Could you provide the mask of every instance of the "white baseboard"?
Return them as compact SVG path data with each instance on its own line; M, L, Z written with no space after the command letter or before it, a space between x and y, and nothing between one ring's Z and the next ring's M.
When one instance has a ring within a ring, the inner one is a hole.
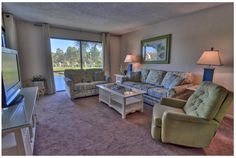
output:
M233 115L227 114L224 116L230 119L234 119Z

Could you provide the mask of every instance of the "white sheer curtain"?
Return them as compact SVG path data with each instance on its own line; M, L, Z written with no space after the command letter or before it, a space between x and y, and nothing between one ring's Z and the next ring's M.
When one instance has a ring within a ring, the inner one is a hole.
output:
M55 92L55 87L53 74L52 59L51 54L50 37L50 28L49 24L43 24L42 26L42 30L44 42L44 49L46 65L46 76L45 74L46 84L47 94L54 94Z
M112 77L110 76L111 74L111 63L110 48L110 34L108 33L103 33L102 35L103 51L104 57L103 59L104 63L104 67L105 75Z

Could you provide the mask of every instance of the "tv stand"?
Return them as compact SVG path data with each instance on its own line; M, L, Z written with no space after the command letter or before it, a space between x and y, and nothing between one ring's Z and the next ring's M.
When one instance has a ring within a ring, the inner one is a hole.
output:
M2 110L2 155L33 155L33 151L35 135L36 125L36 114L34 109L37 95L38 89L37 87L30 87L28 88L22 88L20 94L24 96L24 99L18 99L22 101L18 105L12 106L6 109Z
M20 94L11 102L10 106L12 106L20 103L24 97L24 95Z

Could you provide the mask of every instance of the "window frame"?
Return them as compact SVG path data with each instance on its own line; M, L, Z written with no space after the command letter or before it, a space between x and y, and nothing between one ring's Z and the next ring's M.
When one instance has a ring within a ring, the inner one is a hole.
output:
M83 68L83 62L82 47L82 42L94 42L99 43L103 45L103 43L104 42L99 41L87 40L83 40L70 38L66 38L62 37L62 38L60 37L50 36L50 39L54 39L65 40L71 40L79 42L80 44L79 43L80 49L80 69L82 70L86 70L84 69ZM102 67L100 68L94 68L97 69L104 69L104 53L103 46L102 47ZM51 47L51 42L50 44L50 49Z

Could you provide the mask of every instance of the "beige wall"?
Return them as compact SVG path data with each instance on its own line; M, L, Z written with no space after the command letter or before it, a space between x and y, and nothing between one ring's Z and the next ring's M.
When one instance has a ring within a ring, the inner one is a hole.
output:
M229 4L205 10L200 11L196 13L176 18L149 26L137 31L126 34L121 37L121 63L123 63L126 53L130 52L134 52L136 54L140 54L140 40L167 34L172 34L171 57L170 64L147 64L141 66L156 69L171 70L184 71L188 71L193 72L194 76L194 82L198 83L202 80L203 68L204 66L197 65L196 62L199 58L204 50L207 50L213 47L221 52L221 59L224 66L217 66L215 70L214 78L214 82L220 84L233 91L233 22L233 4ZM228 113L233 114L233 106Z
M18 40L19 50L18 48L20 61L22 79L23 81L29 79L33 77L33 75L37 75L41 74L43 76L47 76L47 70L45 58L45 47L43 39L42 31L42 27L36 26L32 23L24 21L17 20L17 30L19 41ZM102 41L101 34L76 31L56 28L51 28L50 31L52 37L70 39L75 39L95 41ZM119 72L120 62L120 36L111 35L110 38L111 63L111 76L114 76L114 74Z
M115 76L113 75L120 72L120 36L116 36L112 35L110 37L110 47L111 61L110 59L111 65L111 76L113 81L115 81Z
M50 31L52 37L59 38L71 39L80 40L98 41L102 42L102 38L101 33L93 33L77 31L65 29L53 28L51 28Z
M43 27L34 26L33 23L26 22L24 21L20 21L18 20L16 24L17 25L18 43L18 50L20 62L21 70L22 81L29 79L33 77L33 75L40 75L44 76L47 74L47 70L45 58L45 53L42 51L45 51L45 45L43 41L42 28Z

